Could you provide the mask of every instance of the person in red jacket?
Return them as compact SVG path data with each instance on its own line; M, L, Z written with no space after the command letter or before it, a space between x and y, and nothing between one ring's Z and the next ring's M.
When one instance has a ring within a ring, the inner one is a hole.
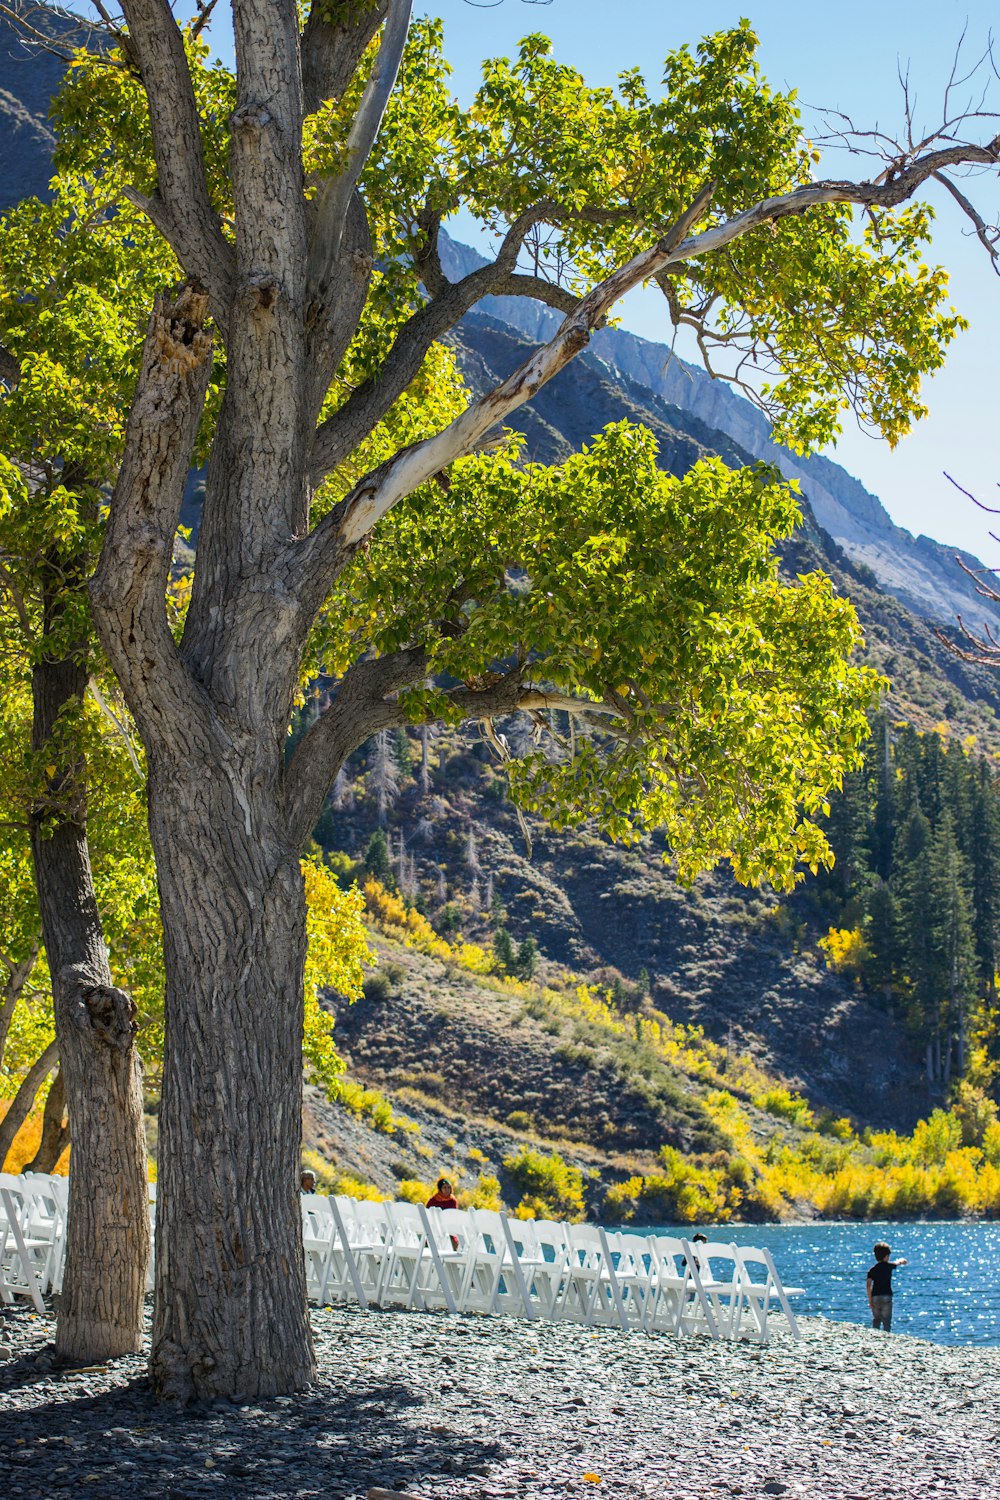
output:
M437 1180L436 1191L427 1201L426 1208L457 1209L459 1204L453 1194L452 1184L449 1179L442 1177Z

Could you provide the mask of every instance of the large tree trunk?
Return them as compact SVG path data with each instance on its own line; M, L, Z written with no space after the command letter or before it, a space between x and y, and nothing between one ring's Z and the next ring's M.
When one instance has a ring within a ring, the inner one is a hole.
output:
M50 802L35 809L31 822L31 839L44 941L52 980L57 1039L74 1142L69 1194L66 1261L56 1340L57 1353L66 1360L93 1363L141 1349L143 1341L143 1297L149 1250L146 1159L140 1062L135 1044L135 1009L130 997L113 985L93 883L85 827L85 786L80 765L57 766ZM51 743L58 716L80 702L86 686L86 666L78 659L42 660L33 668L33 749L41 750Z
M305 940L304 899L298 855L275 815L274 791L259 787L260 766L216 761L207 765L182 759L150 765L150 824L157 861L165 935L166 1009L156 1236L156 1306L151 1367L157 1392L170 1399L271 1395L301 1387L313 1377L314 1365L306 1305L298 1184L301 1125L301 1060Z
M35 1157L26 1165L25 1170L45 1174L52 1173L70 1139L68 1119L65 1112L65 1089L61 1067L56 1073L44 1105L41 1138Z

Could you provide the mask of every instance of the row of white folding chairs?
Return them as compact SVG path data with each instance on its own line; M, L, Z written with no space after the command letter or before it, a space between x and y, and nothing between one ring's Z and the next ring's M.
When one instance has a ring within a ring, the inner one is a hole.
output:
M43 1294L61 1290L65 1252L68 1184L67 1178L31 1173L17 1175L0 1172L0 1301L10 1303L15 1295L28 1296L40 1313L44 1311Z
M517 1220L488 1210L439 1210L406 1203L380 1203L307 1194L302 1202L308 1294L316 1301L356 1301L363 1306L394 1304L453 1312L509 1313L517 1316L610 1325L650 1332L705 1333L714 1338L769 1338L768 1316L777 1305L793 1337L800 1336L788 1297L799 1289L784 1289L768 1252L715 1242L693 1246L684 1239L665 1236L647 1237L542 1220Z

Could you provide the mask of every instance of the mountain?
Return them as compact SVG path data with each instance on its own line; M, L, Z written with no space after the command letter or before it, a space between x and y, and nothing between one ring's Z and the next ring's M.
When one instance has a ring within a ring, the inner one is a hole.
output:
M870 569L882 586L919 615L950 627L959 614L973 628L1000 625L1000 610L977 594L974 583L957 566L956 555L974 570L984 567L974 556L921 535L916 537L892 521L881 502L833 460L819 455L803 458L773 443L768 418L727 384L681 359L666 346L618 329L604 329L594 334L589 347L611 374L655 396L696 424L695 432L716 434L708 446L727 457L720 443L724 438L751 459L775 465L787 478L798 481L817 521L851 560ZM532 340L549 338L560 323L559 315L541 304L514 297L486 298L462 325L469 328L486 316ZM486 263L477 252L442 235L441 260L446 274L454 280ZM574 379L576 365L556 379Z
M55 137L49 118L50 102L61 83L67 60L75 48L85 46L95 51L100 45L100 33L79 17L61 9L11 0L11 10L21 11L32 31L24 33L0 14L0 213L27 196L47 197Z

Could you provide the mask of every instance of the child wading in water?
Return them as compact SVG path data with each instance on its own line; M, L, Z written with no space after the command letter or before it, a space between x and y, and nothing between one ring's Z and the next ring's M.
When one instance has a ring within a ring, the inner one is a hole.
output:
M908 1261L904 1258L890 1261L890 1246L883 1242L874 1245L875 1264L867 1273L866 1288L872 1316L872 1328L887 1332L891 1330L893 1299L892 1286L892 1272L896 1267L905 1266Z

